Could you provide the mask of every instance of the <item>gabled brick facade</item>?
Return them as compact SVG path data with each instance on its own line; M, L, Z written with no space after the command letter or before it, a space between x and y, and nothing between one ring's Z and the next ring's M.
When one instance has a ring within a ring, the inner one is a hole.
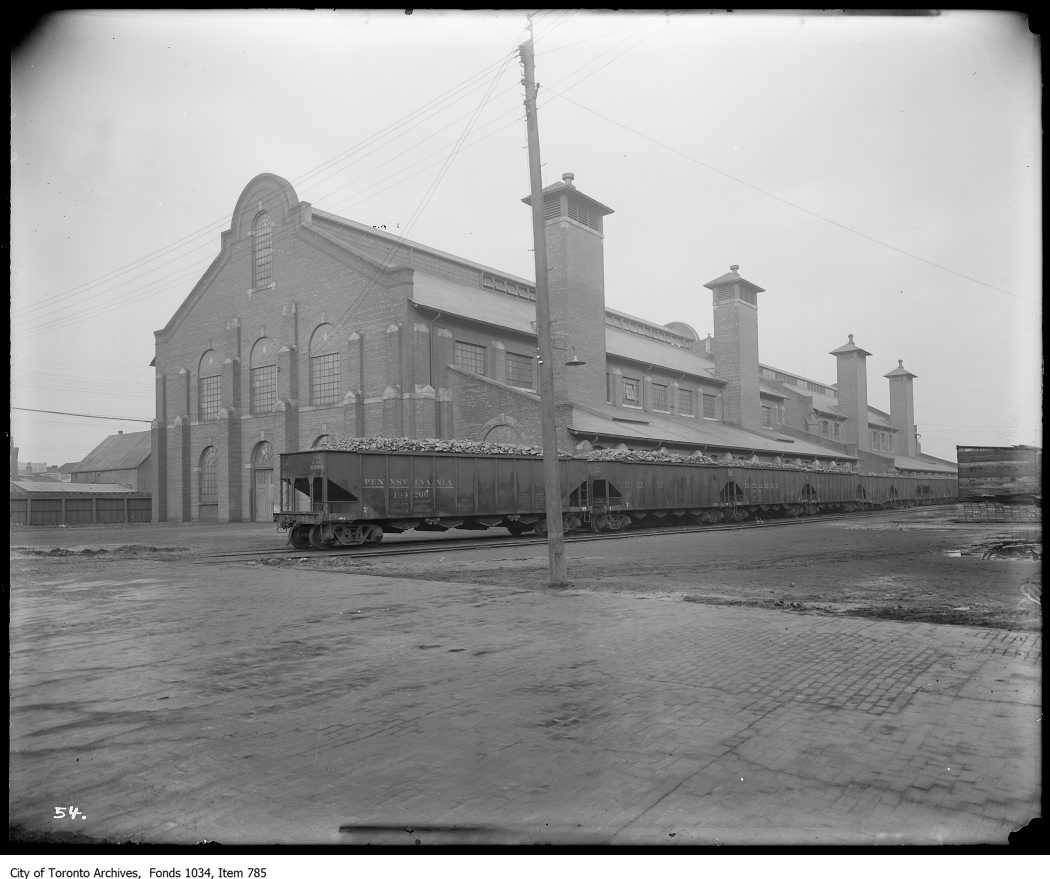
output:
M151 428L154 521L272 519L280 453L312 448L330 437L374 435L474 439L540 445L541 437L536 378L535 289L531 282L315 209L298 198L287 180L263 173L245 186L213 262L163 329L156 332L156 417ZM544 191L555 352L555 406L559 448L569 452L620 444L760 456L857 462L844 445L811 436L796 393L760 387L756 293L763 290L739 277L736 269L706 286L713 290L715 337L704 340L685 322L664 327L607 309L604 298L604 220L613 211L577 189L571 174Z

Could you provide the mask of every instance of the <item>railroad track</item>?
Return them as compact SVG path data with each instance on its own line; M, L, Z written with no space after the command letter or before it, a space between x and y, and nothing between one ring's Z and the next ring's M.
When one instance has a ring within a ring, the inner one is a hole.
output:
M514 537L480 537L400 541L367 548L359 547L344 547L327 550L300 550L285 546L271 550L249 550L213 553L200 557L196 562L202 564L270 559L299 558L311 560L330 558L368 559L459 551L510 548L545 545L548 540L532 536ZM836 515L825 515L765 521L750 521L713 525L688 525L657 527L640 527L609 533L577 532L564 538L566 543L579 543L609 540L621 540L635 537L750 530L757 528L788 527L823 522L856 519L890 512L888 510Z

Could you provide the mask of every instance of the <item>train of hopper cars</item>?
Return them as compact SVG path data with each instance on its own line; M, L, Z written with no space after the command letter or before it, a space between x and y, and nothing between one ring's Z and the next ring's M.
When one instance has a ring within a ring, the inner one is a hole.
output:
M379 544L385 532L506 529L515 534L546 535L543 461L535 455L352 451L317 449L280 455L280 510L273 515L278 528L289 531L290 545L300 549ZM863 474L846 470L774 466L757 462L705 463L570 458L559 460L564 530L620 531L634 522L712 523L760 518L806 516L829 511L840 512L950 502L958 497L958 480L952 475Z

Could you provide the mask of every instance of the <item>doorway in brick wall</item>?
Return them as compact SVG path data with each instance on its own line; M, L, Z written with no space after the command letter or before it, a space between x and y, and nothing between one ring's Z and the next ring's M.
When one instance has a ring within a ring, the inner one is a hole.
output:
M253 521L260 522L272 521L274 509L274 488L272 447L269 442L264 441L257 443L251 455L252 476L252 491L251 496L252 506L251 517Z

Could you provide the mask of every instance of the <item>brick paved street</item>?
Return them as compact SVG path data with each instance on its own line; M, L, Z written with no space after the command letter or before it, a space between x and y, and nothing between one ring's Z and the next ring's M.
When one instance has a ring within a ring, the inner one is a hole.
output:
M101 562L43 559L11 593L11 824L24 834L74 832L96 840L226 844L408 842L681 844L698 843L998 843L1040 812L1040 634L799 614L755 608L710 606L665 596L541 591L276 568L138 559ZM53 819L55 805L76 805L87 818L74 823Z

